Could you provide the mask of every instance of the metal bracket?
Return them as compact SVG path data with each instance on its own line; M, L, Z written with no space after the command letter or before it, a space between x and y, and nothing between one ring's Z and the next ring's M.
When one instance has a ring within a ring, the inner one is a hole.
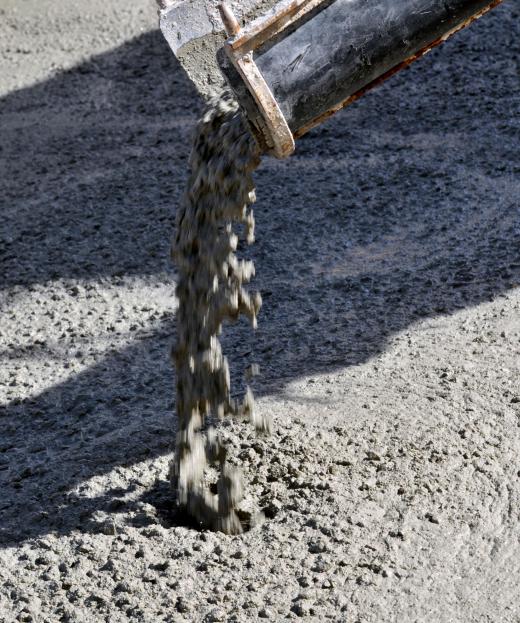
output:
M254 50L290 24L288 17L295 14L294 5L316 4L324 0L291 0L287 2L282 2L277 5L265 16L254 21L242 30L230 7L224 3L219 4L219 10L224 26L229 37L224 47L228 56L257 104L260 113L265 123L266 141L271 148L272 154L279 158L285 158L291 155L295 149L295 143L293 135L281 110L274 96L256 64L253 57ZM288 6L292 7L288 13Z
M243 54L252 51L290 26L299 20L308 13L328 1L326 0L282 0L263 16L256 19L238 32L233 34L232 39L228 42L230 47L235 53L239 52ZM220 6L225 5L224 11L229 14L231 12L224 1Z

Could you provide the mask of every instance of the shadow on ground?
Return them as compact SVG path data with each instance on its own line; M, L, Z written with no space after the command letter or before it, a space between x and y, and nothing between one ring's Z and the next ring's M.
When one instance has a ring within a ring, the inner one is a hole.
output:
M224 339L235 373L253 356L264 372L258 394L282 391L285 383L300 376L324 373L366 361L384 351L388 337L425 317L449 313L490 300L520 284L520 236L518 162L518 79L512 59L520 41L517 10L507 5L430 57L302 140L293 159L285 163L266 160L258 173L257 242L252 250L264 303L259 331L252 339L248 328L240 324ZM62 280L92 281L133 275L150 277L169 269L168 250L175 209L182 192L190 134L201 104L157 32L152 32L34 87L11 94L0 102L4 140L1 153L3 199L0 256L2 291ZM4 405L1 410L0 470L3 494L0 506L1 539L7 544L55 531L89 530L89 517L96 511L120 509L119 494L95 498L72 497L68 492L79 482L168 453L172 436L173 379L166 351L174 332L172 316L156 326L149 337L107 357L83 373L32 398ZM117 370L122 383L114 386L108 373Z

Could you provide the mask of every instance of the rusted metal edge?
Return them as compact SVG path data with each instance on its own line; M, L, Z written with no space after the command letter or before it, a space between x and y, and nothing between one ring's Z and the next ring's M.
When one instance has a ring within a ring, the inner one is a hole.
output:
M452 36L460 31L502 3L503 0L494 0L489 5L437 39L432 42L404 61L400 63L340 103L314 119L304 126L298 129L294 134L294 139L298 139L312 129L326 120L340 110L350 105L359 99L369 91L378 86L397 73L421 58L433 49L443 43Z
M246 52L242 49L236 50L232 48L231 39L225 43L224 48L229 58L241 77L252 96L265 123L264 138L270 149L270 153L281 159L289 156L295 151L295 143L293 135L281 110L274 96L253 59L252 51ZM224 26L229 35L240 36L240 27L231 9L225 2L221 2L218 6Z
M241 27L238 21L230 7L224 2L221 2L218 6L221 18L228 36L235 36L239 35L241 31Z
M271 153L278 158L283 159L291 155L295 149L295 140L284 116L270 89L253 59L252 52L245 55L237 57L231 48L227 44L225 48L231 61L239 73L252 96L265 123L265 129L268 135L266 139L271 148Z
M284 0L273 7L269 12L255 20L245 27L229 41L231 47L236 53L240 51L245 54L257 48L267 41L271 39L295 22L314 9L325 2L327 0Z

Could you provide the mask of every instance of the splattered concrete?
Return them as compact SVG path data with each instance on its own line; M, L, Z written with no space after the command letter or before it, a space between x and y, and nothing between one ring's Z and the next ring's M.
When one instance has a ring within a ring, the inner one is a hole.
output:
M520 409L520 277L518 7L511 1L412 68L301 140L294 157L285 163L266 159L256 174L256 282L264 301L258 332L239 322L223 339L238 393L244 367L257 360L263 373L254 386L258 411L274 416L274 435L268 444L232 423L224 429L234 462L245 467L249 496L259 500L268 519L261 528L235 537L194 530L186 518L171 511L167 474L174 436L174 381L168 354L175 335L174 272L169 259L170 239L184 186L191 132L200 113L199 101L154 24L154 3L92 0L87 7L63 1L5 1L1 9L1 169L0 480L0 619L7 621L233 621L276 620L517 622L520 618L519 585Z

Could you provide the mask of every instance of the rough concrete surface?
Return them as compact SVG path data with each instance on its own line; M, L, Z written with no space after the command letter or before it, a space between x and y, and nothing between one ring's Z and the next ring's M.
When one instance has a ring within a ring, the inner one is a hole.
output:
M268 443L234 423L226 429L237 461L244 466L250 499L259 500L268 517L264 525L236 538L197 530L170 508L167 471L173 437L174 377L168 354L175 331L174 273L168 257L175 212L184 188L191 131L200 109L198 98L156 27L153 2L8 0L1 3L0 206L0 393L0 621L241 621L298 619L355 622L520 622L520 392L519 373L520 327L519 90L520 12L512 0L435 52L300 141L295 156L284 162L266 159L255 176L258 192L254 284L265 300L254 338L245 322L226 331L224 347L235 375L256 360L263 371L255 386L256 408L273 416L275 433Z
M186 72L202 94L207 97L225 85L216 55L227 36L218 9L219 0L160 0L167 6L160 13L160 27L168 43ZM278 0L228 0L228 4L236 18L243 23L248 23L257 17L265 14Z

